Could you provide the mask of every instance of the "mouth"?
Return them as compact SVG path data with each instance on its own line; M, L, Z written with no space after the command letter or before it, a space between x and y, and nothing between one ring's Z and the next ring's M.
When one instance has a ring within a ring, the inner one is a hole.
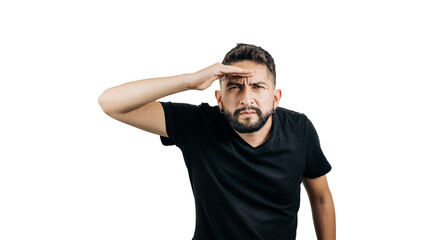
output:
M251 111L253 112L241 112L240 115L244 115L245 116L255 114L257 113L255 112Z

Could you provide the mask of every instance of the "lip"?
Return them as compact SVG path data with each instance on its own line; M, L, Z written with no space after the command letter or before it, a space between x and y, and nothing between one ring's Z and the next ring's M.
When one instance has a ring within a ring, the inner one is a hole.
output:
M251 115L257 113L255 112L244 112L240 113L240 115Z

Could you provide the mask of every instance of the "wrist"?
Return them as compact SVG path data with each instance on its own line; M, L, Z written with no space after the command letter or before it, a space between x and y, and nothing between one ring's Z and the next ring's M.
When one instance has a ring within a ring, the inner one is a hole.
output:
M198 72L196 72L192 73L183 74L184 76L183 78L185 82L185 86L186 90L194 90L198 89L197 83L197 79L199 78Z

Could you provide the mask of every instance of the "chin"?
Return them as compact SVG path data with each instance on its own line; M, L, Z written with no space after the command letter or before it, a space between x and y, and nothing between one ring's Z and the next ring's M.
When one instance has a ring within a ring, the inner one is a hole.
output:
M254 118L248 118L246 117L239 121L240 125L241 124L249 127L250 126L257 124L258 120L256 117L256 119Z

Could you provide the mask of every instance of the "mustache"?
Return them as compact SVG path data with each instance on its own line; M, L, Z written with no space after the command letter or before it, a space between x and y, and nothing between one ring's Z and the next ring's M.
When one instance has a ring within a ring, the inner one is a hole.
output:
M239 114L244 111L255 111L259 117L260 115L261 117L262 113L261 110L259 108L252 106L246 106L248 107L244 107L236 110L235 111L233 114L234 117L238 117Z

